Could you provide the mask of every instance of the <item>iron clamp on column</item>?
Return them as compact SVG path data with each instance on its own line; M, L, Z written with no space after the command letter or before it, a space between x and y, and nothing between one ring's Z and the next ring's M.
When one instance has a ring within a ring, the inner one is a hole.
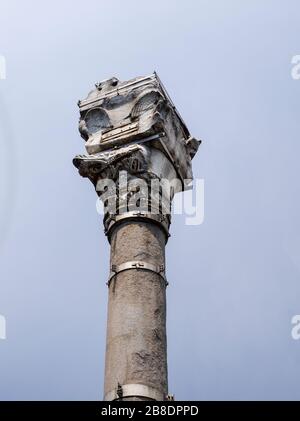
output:
M133 211L129 212L125 212L118 215L107 214L104 220L104 231L110 242L112 230L120 223L128 220L139 221L154 223L160 226L164 233L166 237L166 243L170 236L169 229L171 221L170 215L154 214L154 213L139 211Z
M111 265L111 270L109 278L107 283L108 287L109 287L112 280L118 273L129 270L144 270L148 271L153 272L159 275L164 282L166 287L168 284L165 273L165 267L162 263L162 265L155 265L147 262L139 261L128 261L118 265Z

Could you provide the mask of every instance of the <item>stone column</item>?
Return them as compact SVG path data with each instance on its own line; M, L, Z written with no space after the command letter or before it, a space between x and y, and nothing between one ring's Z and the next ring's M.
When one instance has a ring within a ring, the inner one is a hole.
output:
M164 400L168 393L167 380L166 329L166 283L163 277L154 271L146 270L141 267L121 272L114 276L109 283L109 293L105 374L105 394L106 400L111 398L110 392L119 384L131 395L142 395L146 398ZM111 236L111 265L121 265L125 262L145 262L157 267L165 266L165 234L160 227L148 222L129 221L116 227ZM146 385L149 390L143 391Z
M169 236L171 202L174 194L185 189L192 179L191 160L196 152L200 142L190 136L187 128L156 74L123 82L113 78L99 83L86 99L79 102L80 112L79 130L86 143L87 155L78 155L73 161L81 175L90 179L104 205L104 228L111 246L110 270L107 283L109 292L105 370L104 400L166 400L168 393L166 324L166 294L165 245Z

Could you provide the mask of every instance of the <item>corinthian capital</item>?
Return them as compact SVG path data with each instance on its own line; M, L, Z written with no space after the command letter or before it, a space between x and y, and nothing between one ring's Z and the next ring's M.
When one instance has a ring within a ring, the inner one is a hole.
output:
M201 143L191 136L186 126L167 93L156 73L146 77L140 77L122 83L115 77L96 84L96 88L90 92L86 99L79 102L80 113L79 130L86 143L87 156L80 155L74 158L74 165L78 168L81 175L89 178L96 185L98 178L108 174L114 179L120 169L125 169L131 174L147 177L168 177L172 174L171 166L182 183L182 189L184 189L184 180L192 180L191 161Z
M87 155L78 155L72 160L82 176L90 179L105 207L104 225L107 233L117 219L123 218L144 217L160 223L165 232L169 231L171 202L175 193L185 189L192 179L191 161L198 149L200 142L191 136L186 126L155 72L147 77L136 78L122 83L116 77L96 84L96 88L90 92L86 99L79 102L80 115L79 128L80 133L85 142ZM124 188L124 174L126 174L126 188Z

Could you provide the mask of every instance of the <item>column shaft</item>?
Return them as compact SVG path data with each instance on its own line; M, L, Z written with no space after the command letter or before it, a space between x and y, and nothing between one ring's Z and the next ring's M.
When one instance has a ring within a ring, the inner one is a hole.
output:
M148 386L159 392L162 400L167 394L167 364L166 329L166 286L164 280L157 273L141 269L131 269L119 273L113 277L109 285L108 315L104 397L120 385L136 384ZM165 263L165 234L160 227L152 223L129 221L117 225L114 229L111 236L111 264L118 265L130 261L143 261L157 266ZM136 396L128 398L123 398L129 400L146 399Z

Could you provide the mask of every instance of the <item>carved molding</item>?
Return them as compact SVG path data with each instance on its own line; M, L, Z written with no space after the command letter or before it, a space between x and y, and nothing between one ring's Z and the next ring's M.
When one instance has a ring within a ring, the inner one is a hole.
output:
M73 162L82 176L90 179L99 195L105 203L111 199L117 199L116 211L108 210L107 214L113 217L115 212L125 211L130 212L129 204L137 196L140 210L148 212L151 204L151 210L163 214L170 212L170 203L175 193L184 189L186 178L189 182L193 179L191 162L198 149L200 142L191 136L186 126L163 86L156 73L147 77L137 78L122 83L115 77L96 84L96 88L90 92L86 99L79 102L80 116L79 131L86 144L87 155L79 155L74 158ZM121 195L119 176L121 172L126 172L128 182L132 187ZM153 180L160 181L168 181L172 186L167 185L159 188L159 194L153 195ZM115 185L104 190L102 181L108 179L114 181ZM141 181L146 182L146 187L152 186L150 192L146 188L142 191ZM125 205L120 203L125 198Z
M81 135L85 141L88 154L93 155L118 147L126 146L130 143L138 142L155 135L160 135L160 141L152 142L152 146L162 151L173 165L179 177L183 180L192 178L191 160L197 151L200 142L191 137L187 128L158 77L155 73L147 77L137 78L122 83L115 77L96 84L96 89L90 92L87 98L79 102L80 113L79 130Z

